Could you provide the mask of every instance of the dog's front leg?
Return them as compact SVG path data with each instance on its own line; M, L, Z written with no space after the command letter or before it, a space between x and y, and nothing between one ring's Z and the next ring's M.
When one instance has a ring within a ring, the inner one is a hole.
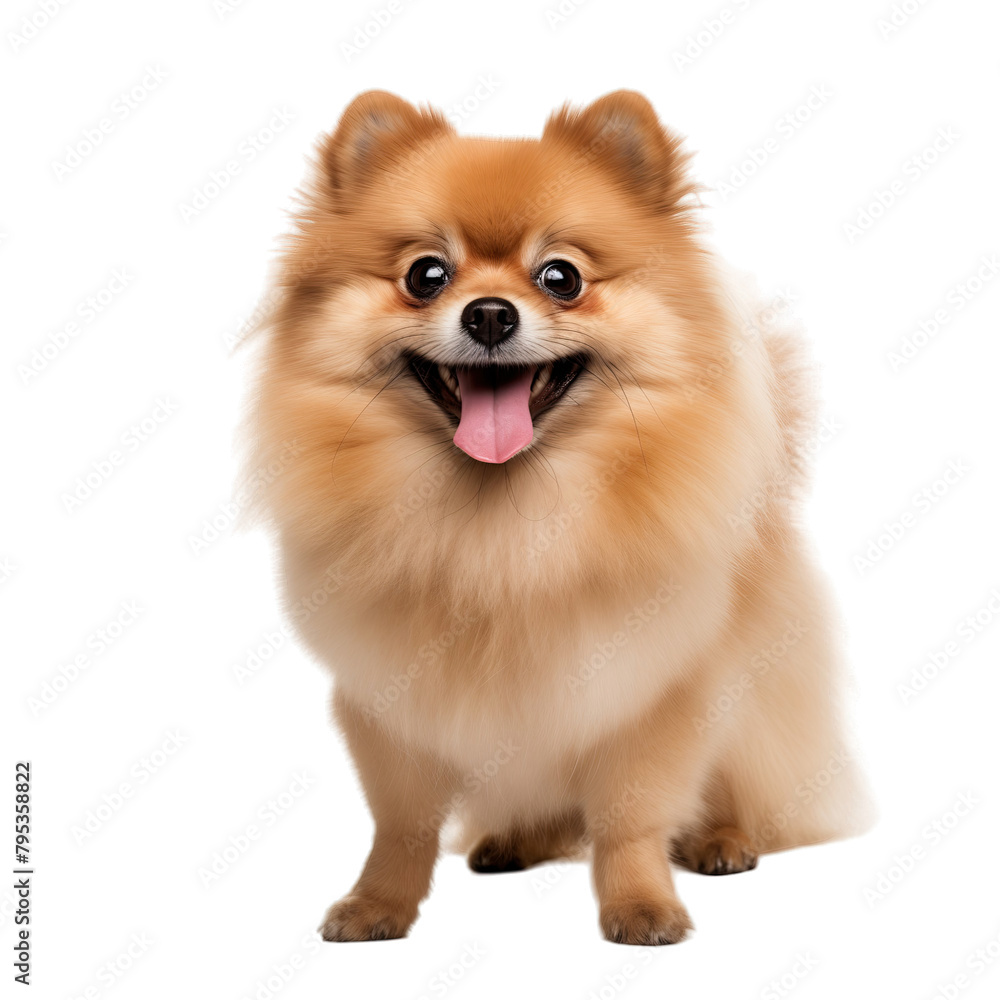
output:
M438 853L440 828L447 816L448 802L454 788L450 771L433 757L394 742L377 723L338 695L334 712L345 734L375 821L374 843L361 875L349 894L329 908L319 931L327 941L355 941L404 937L417 916L420 901L427 895Z
M668 846L672 835L697 821L702 809L702 792L711 761L711 738L698 733L692 721L697 715L694 692L674 691L640 718L629 722L588 755L582 790L588 837L593 844L593 875L600 906L600 922L605 937L618 943L656 945L675 943L683 939L693 926L687 912L674 891Z

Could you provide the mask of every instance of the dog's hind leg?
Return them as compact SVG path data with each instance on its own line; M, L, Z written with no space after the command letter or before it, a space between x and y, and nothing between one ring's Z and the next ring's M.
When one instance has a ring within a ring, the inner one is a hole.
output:
M518 825L499 834L489 834L481 838L468 854L468 866L477 873L495 873L521 870L557 858L570 857L578 853L584 833L583 818L581 812L568 812L537 823Z

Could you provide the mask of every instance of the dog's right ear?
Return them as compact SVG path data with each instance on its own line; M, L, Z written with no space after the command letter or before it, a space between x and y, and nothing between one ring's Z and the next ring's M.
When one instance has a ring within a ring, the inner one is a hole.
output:
M319 141L320 166L325 183L335 198L366 183L369 178L390 166L421 143L455 131L440 112L430 109L420 110L401 98L386 91L373 90L359 94L345 110L334 132Z

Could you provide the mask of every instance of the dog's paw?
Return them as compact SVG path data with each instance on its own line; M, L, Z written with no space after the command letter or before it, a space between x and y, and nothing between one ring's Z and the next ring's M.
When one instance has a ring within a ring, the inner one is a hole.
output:
M726 875L740 873L754 869L758 861L758 852L748 836L736 828L726 827L718 830L706 837L690 840L680 845L675 852L675 860L691 870L705 875Z
M730 841L719 840L709 842L697 864L698 873L710 875L725 875L739 873L755 869L759 856L752 851Z
M476 845L468 855L468 863L470 868L477 873L495 873L521 871L527 867L526 863L519 855L515 846L508 842L494 837L487 836Z
M349 895L331 906L318 930L325 941L336 942L383 940L405 937L414 918L390 904L358 895Z
M739 873L754 869L758 861L758 854L748 837L740 831L733 829L719 831L702 845L696 860L696 870L702 874L713 875L723 875Z
M678 901L632 900L606 904L601 908L600 921L605 938L614 943L651 946L673 944L683 940L693 925L686 910Z

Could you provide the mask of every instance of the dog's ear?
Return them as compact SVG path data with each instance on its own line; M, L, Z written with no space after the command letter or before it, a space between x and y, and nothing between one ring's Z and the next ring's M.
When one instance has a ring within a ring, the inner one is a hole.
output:
M428 140L455 131L442 114L431 109L420 110L396 95L384 91L372 90L361 94L346 108L334 132L321 139L319 145L320 166L324 181L331 194L336 196L362 185L373 175L385 169L420 144Z
M671 210L696 189L687 174L688 154L683 151L681 139L664 128L648 100L636 91L620 90L603 96L582 110L575 110L567 105L552 115L546 124L542 139L573 145L574 155L590 163L610 169L623 184L659 211Z

